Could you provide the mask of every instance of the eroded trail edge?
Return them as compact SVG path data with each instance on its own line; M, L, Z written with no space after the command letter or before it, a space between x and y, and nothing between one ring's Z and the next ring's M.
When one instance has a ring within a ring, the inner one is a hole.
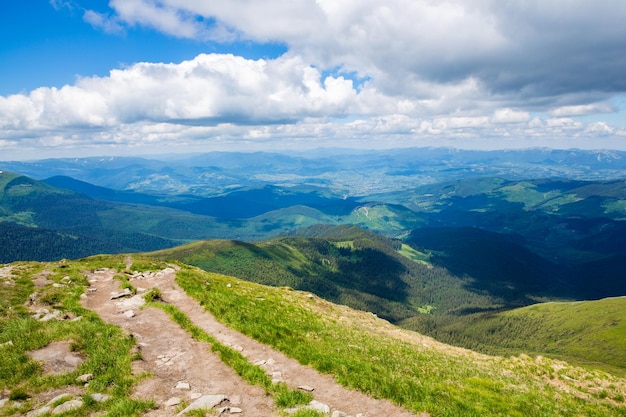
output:
M91 285L83 302L85 307L98 313L104 320L124 328L136 338L143 359L136 362L136 373L148 372L154 375L142 381L137 388L136 395L142 398L154 398L160 408L147 414L151 416L174 415L174 410L181 407L179 403L190 403L204 394L223 395L229 400L223 410L227 412L251 416L273 416L282 414L262 388L250 385L222 362L206 343L198 342L171 320L163 311L153 307L140 308L145 303L141 295L153 288L158 288L163 300L186 314L193 323L211 335L221 343L237 350L251 362L263 367L274 381L282 381L295 388L312 389L315 400L328 406L327 412L337 416L390 416L407 417L416 415L386 400L374 399L361 392L345 388L329 375L324 375L309 367L220 323L195 300L186 294L175 281L176 273L174 267L155 272L133 273L129 278L138 295L123 294L114 270L102 269L86 273Z

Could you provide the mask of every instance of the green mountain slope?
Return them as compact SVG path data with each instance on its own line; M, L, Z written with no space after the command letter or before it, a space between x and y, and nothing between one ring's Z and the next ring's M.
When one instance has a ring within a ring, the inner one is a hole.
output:
M422 262L418 262L402 254L402 242L383 237L355 226L341 226L333 227L320 225L302 229L297 232L298 236L281 238L254 244L237 241L203 241L155 252L149 254L159 259L175 259L210 271L232 275L254 282L277 286L285 286L313 292L329 300L372 312L393 322L429 312L436 315L455 314L465 311L481 311L499 307L525 304L518 296L507 298L500 294L473 288L471 279L452 274L446 269Z
M543 303L485 316L470 316L461 321L438 329L437 334L441 339L451 341L463 339L472 340L471 345L476 349L498 353L527 352L537 354L544 354L585 363L601 364L622 375L626 374L626 298L619 297L590 301L562 302Z
M580 416L601 417L626 416L626 380L600 371L594 371L546 358L533 358L523 355L505 358L484 355L442 344L415 333L399 329L372 315L333 304L291 289L268 287L178 264L177 282L220 321L334 378L346 387L362 391L376 398L385 398L411 411L443 417L542 416ZM132 347L137 341L114 326L105 323L93 312L82 308L78 300L89 284L83 272L104 268L116 269L121 280L128 276L124 256L108 256L58 263L16 263L0 269L0 347L4 355L0 367L0 389L9 391L12 398L26 398L17 405L11 400L6 407L0 408L1 415L23 415L32 410L33 404L28 396L73 383L80 372L91 372L93 378L86 390L110 395L110 400L103 403L88 401L72 415L88 415L99 413L122 416L140 415L159 404L133 399L133 387L141 380L132 374L132 361L137 360L141 350ZM73 351L87 359L78 371L42 378L42 367L27 354L54 341L72 340ZM82 316L81 320L59 320L37 321L28 309L27 301L37 281L38 297L63 315ZM132 268L138 271L159 271L169 265L134 256ZM194 324L175 314L176 321L192 329ZM224 348L197 336L198 342L217 349Z

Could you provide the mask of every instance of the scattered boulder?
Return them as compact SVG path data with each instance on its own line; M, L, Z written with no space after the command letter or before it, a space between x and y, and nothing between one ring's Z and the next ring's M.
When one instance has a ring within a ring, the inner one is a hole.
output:
M93 379L93 374L89 373L88 374L84 374L79 376L76 378L77 382L86 383Z
M46 405L51 406L60 401L67 400L68 400L74 397L71 394L63 393L56 396L50 400L48 402Z
M52 407L47 405L40 408L31 411L26 414L26 417L38 417L49 413L52 411Z
M110 399L111 398L109 395L98 393L93 393L92 395L91 393L91 398L95 401L101 403L106 401Z
M320 402L316 400L312 400L305 408L306 408L317 411L323 413L330 413L330 407L327 405Z
M191 404L179 413L176 415L180 416L184 415L190 411L198 409L211 409L222 403L222 402L227 400L227 397L224 395L204 395L198 399Z
M170 407L178 405L182 402L182 399L178 397L173 397L169 399L163 404L167 407Z
M60 414L73 410L77 409L83 406L83 402L82 399L74 399L63 403L59 405L52 410L52 414Z
M112 291L110 300L118 299L123 297L127 297L132 296L132 293L130 289L128 288L124 288L124 290L120 292L113 292Z
M182 381L178 381L175 387L176 389L189 390L190 388L190 384L186 382Z

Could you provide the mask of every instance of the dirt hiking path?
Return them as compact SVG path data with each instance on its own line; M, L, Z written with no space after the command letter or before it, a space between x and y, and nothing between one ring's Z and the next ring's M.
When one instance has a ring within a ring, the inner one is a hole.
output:
M272 378L283 381L292 387L306 386L314 389L313 395L316 400L329 406L338 416L391 417L407 417L416 415L385 400L374 399L360 392L350 390L338 384L331 376L322 374L309 367L303 365L279 352L221 324L197 302L186 294L175 281L175 269L169 268L155 273L136 273L131 278L131 282L138 291L138 295L111 300L112 294L121 292L115 270L104 269L86 273L91 285L82 304L87 308L96 312L106 321L124 329L135 337L142 356L142 361L135 361L134 373L149 372L154 376L141 381L134 394L139 398L154 399L159 406L158 410L150 411L146 416L175 416L177 399L190 403L201 395L222 394L229 398L230 414L251 417L280 416L281 412L262 388L250 385L222 362L206 343L198 342L171 320L165 312L156 308L140 308L143 303L142 294L154 287L159 288L164 301L173 305L186 314L195 325L201 328L221 342L238 350L251 362L263 366Z

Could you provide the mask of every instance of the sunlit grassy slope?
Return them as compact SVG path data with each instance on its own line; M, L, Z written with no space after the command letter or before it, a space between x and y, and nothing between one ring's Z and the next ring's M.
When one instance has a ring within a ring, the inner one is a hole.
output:
M539 357L535 358L524 355L509 358L487 356L442 344L424 336L397 328L371 314L336 305L288 288L267 287L226 276L184 267L178 274L178 282L220 320L232 327L282 351L303 363L335 376L340 383L382 398L388 398L410 410L425 411L434 416L613 416L626 415L624 400L626 381L606 373L571 366L564 362Z
M224 323L321 371L332 375L342 384L380 398L387 398L415 412L425 411L435 416L626 416L626 380L601 371L589 370L551 359L521 355L513 357L493 357L442 344L413 332L402 330L371 314L336 305L304 292L260 285L180 264L177 280L188 292ZM101 256L83 260L41 264L37 263L15 264L3 270L0 288L0 345L4 355L0 365L0 388L12 393L19 389L29 395L73 383L78 374L91 371L95 376L87 392L104 392L113 396L111 401L103 404L89 403L74 416L100 412L115 416L138 415L155 404L133 401L130 395L136 378L131 375L132 346L133 340L80 306L77 299L86 286L83 270L107 267L125 271L124 258L120 256ZM86 357L86 361L78 370L66 375L42 377L41 366L28 358L25 352L45 345L53 340L72 340L74 349ZM45 270L50 283L64 283L65 287L50 285L39 289L39 299L64 313L83 316L83 320L38 322L33 319L24 304L34 289L32 280ZM154 270L165 267L164 263L133 256L133 269ZM0 415L23 415L33 406L29 399L20 405L0 410Z
M622 374L626 374L626 297L617 297L591 301L543 303L483 317L477 319L470 317L464 322L455 324L455 329L442 328L442 331L450 330L475 341L477 347L493 351L515 351L540 352L558 357L589 363L609 365L612 371Z

